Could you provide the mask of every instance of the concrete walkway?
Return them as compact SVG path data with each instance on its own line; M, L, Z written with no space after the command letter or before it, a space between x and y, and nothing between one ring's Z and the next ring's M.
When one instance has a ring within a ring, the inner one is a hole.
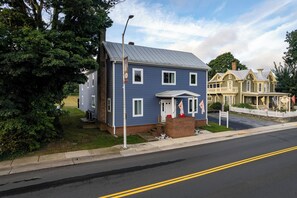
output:
M4 161L0 162L0 176L48 168L72 165L89 162L109 159L130 156L161 151L186 147L210 143L227 140L254 135L278 131L288 129L297 128L297 122L292 122L290 123L286 123L249 129L236 131L231 131L216 133L211 133L207 131L202 131L199 135L188 137L172 139L168 139L157 141L138 144L128 145L128 149L123 149L121 145L106 148L87 150L83 150L71 152L59 153L46 155L27 157L19 158L12 160Z

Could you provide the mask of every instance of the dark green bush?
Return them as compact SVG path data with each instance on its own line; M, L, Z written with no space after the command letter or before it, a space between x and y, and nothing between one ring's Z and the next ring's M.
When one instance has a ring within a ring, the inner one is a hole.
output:
M243 108L252 109L256 109L254 107L247 103L242 103L234 105L233 104L234 107Z
M210 106L210 109L213 110L221 110L222 108L222 104L219 102L214 102L216 103L212 103Z

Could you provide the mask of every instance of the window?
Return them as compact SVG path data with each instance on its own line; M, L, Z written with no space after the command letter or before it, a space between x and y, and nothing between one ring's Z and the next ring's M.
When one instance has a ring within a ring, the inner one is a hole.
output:
M91 107L94 108L96 107L95 95L92 95L91 98Z
M262 92L262 83L259 83L258 90L260 92Z
M133 84L143 84L143 69L133 68Z
M110 112L111 112L111 98L108 98L107 101L107 111Z
M88 79L86 85L88 89L90 85L90 83L89 76L88 75Z
M95 76L93 72L92 77L92 84L91 82L92 86L93 88L95 84Z
M190 86L197 86L197 73L190 73L189 76L189 82Z
M193 103L193 98L189 98L188 101L188 113L198 113L198 99L196 98L194 98L194 112L193 109L193 105L192 107Z
M264 83L264 92L267 92L267 83Z
M233 88L233 82L234 81L231 80L227 81L227 86L229 90L232 90Z
M252 81L248 80L246 86L246 91L249 92L251 91L251 82Z
M143 99L141 98L134 98L133 101L133 117L142 117L143 115Z
M176 83L176 72L174 71L162 71L162 85L175 85Z

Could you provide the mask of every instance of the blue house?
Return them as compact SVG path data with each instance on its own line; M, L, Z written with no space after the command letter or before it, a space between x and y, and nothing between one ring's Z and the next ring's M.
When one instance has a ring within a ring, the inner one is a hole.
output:
M159 123L165 122L168 117L174 118L181 116L180 107L183 107L184 112L184 116L195 117L195 126L201 126L206 124L207 120L207 74L209 67L197 57L191 53L185 52L154 48L139 46L132 44L125 44L125 54L128 58L128 80L125 85L126 89L127 134L132 134L141 132L145 132L154 127ZM111 133L117 135L121 135L123 131L123 92L122 59L122 44L110 42L103 42L104 52L101 56L100 69L97 71L87 73L88 81L85 85L80 85L80 109L85 111L90 110L93 112L93 116L97 119L100 128L107 130ZM87 89L93 89L92 91Z

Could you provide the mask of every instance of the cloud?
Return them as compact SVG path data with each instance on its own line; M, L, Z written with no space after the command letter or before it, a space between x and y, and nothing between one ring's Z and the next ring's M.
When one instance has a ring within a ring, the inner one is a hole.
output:
M121 33L126 22L128 15L132 14L136 15L130 22L125 36L125 40L134 41L139 45L187 51L194 53L206 63L215 58L222 53L229 52L250 68L267 67L273 67L273 62L281 62L283 54L286 49L285 36L287 31L291 31L297 29L297 12L289 12L292 7L297 7L295 0L285 0L281 2L276 0L268 0L260 3L246 13L243 13L233 21L229 22L225 22L212 19L199 19L189 16L179 16L164 5L160 4L152 4L147 1L133 0L128 0L119 4L111 11L110 16L114 22L114 26L108 32L107 39L114 41L121 42ZM218 12L224 9L227 3L222 3L216 8L214 12ZM179 0L170 0L174 2Z

